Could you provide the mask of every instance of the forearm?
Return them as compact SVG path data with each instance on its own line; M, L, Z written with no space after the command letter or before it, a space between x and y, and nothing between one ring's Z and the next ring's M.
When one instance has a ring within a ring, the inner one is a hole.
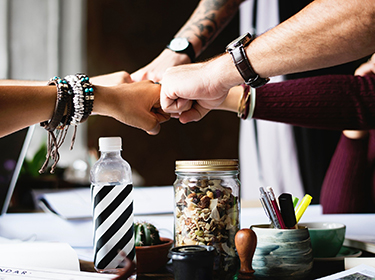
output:
M174 37L186 37L193 45L197 56L206 48L230 21L236 13L242 0L202 0L192 15L182 28L178 32ZM235 33L233 38L237 37Z
M268 77L316 69L340 64L358 59L375 52L375 0L360 1L344 0L316 0L291 18L255 39L246 50L251 63L255 71L262 77Z
M364 77L347 75L330 75L268 84L260 88L256 89L256 101L255 105L254 118L264 120L286 123L299 126L315 128L340 130L349 129L375 129L375 75L369 75ZM243 90L241 86L231 88L226 99L217 109L237 112Z
M56 100L56 88L51 86L0 86L0 118L1 122L0 129L0 137L4 136L18 130L31 125L37 123L50 119L54 111Z
M301 126L315 128L340 130L351 129L375 129L375 75L370 75L365 77L346 75L330 75L296 80L292 80L268 85L257 89L256 103L254 114L254 118L259 119L286 123Z
M326 174L322 187L320 201L323 207L323 213L327 214L338 213L363 213L373 209L371 198L371 186L370 177L368 171L368 137L361 139L349 139L342 135Z
M10 86L14 85L25 86L43 86L47 84L47 81L22 80L4 79L0 80L0 85L6 85Z

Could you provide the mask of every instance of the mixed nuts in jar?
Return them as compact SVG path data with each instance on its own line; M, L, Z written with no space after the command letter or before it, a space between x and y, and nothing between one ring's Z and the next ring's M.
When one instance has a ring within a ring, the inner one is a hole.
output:
M238 179L238 160L198 160L196 161L176 161L176 173L177 177L174 184L175 196L175 223L174 228L175 242L175 246L194 245L210 245L216 248L217 253L214 270L219 277L215 277L215 279L230 279L236 272L238 268L238 258L235 247L234 239L236 234L240 227L239 222L240 196L240 183Z

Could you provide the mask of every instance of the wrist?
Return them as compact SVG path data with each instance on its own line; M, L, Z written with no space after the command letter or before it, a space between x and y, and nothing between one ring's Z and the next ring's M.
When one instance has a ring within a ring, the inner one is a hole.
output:
M206 63L207 67L208 79L216 79L211 83L219 83L222 88L228 91L233 87L243 83L243 80L232 61L230 54L225 53L211 60Z
M111 95L111 91L112 87L93 85L95 96L92 113L97 115L110 116L109 111L110 113L110 108L109 104L112 100Z
M217 107L217 109L222 110L233 112L235 112L237 113L240 102L243 92L243 87L241 86L235 86L230 89L226 98L222 104Z

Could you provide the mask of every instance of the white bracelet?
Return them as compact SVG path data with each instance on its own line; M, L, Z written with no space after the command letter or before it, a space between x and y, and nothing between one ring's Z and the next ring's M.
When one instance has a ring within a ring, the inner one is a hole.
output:
M247 119L252 119L254 112L255 108L256 96L256 89L251 87L250 88L250 106L249 113L247 117Z

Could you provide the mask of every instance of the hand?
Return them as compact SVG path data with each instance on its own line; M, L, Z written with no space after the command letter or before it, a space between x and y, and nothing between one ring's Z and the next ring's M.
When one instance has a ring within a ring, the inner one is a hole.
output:
M224 79L220 78L226 73L214 73L217 68L215 63L204 62L179 66L167 69L163 79L162 84L160 100L162 108L165 112L170 113L172 117L178 117L182 123L197 121L204 117L210 110L215 108L223 102L231 86L230 84L223 83Z
M355 75L363 76L369 74L374 74L375 72L375 55L374 53L368 62L364 63L357 68L355 72ZM369 132L365 130L344 130L343 133L347 138L352 139L360 139L364 138L368 136Z
M370 60L367 62L363 64L356 69L355 74L356 75L365 76L363 75L371 74L375 74L375 54L373 54Z
M161 81L165 72L167 68L183 64L189 63L190 61L189 57L185 54L179 54L175 52L168 49L165 49L162 53L149 64L146 66L131 74L132 81L151 80L157 82Z
M133 82L130 76L130 74L124 71L118 71L120 72L116 72L108 74L97 76L90 78L92 84L103 86L113 86L118 85L124 83L129 83Z
M93 111L98 114L112 117L125 124L145 130L148 134L155 135L160 131L160 123L167 121L169 119L169 115L163 112L160 107L160 84L155 84L151 81L142 81L140 82L127 84L125 83L117 86L109 87L105 87L95 86L95 98Z

